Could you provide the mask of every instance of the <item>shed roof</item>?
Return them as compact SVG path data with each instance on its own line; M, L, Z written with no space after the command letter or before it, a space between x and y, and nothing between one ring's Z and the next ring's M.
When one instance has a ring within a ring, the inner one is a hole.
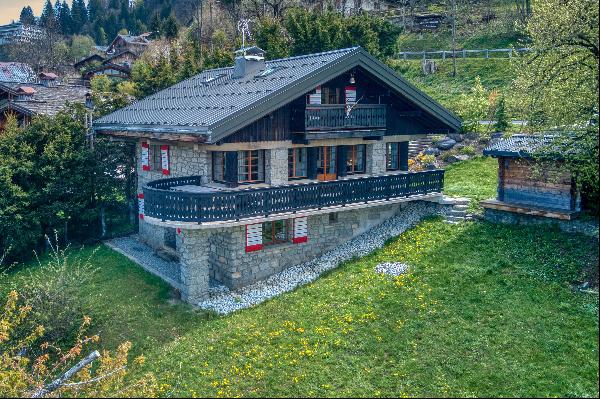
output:
M97 120L93 125L96 131L109 133L123 131L186 134L204 136L208 142L215 142L297 98L326 82L355 67L361 67L376 77L393 90L405 97L432 117L447 125L449 130L458 130L461 125L460 119L438 103L406 81L385 65L359 47L355 47L321 53L280 59L266 62L265 68L274 72L262 77L256 75L236 79L232 77L233 67L208 70Z
M529 158L537 151L549 146L553 143L556 137L555 135L527 135L517 134L505 139L501 139L484 149L483 154L494 157Z

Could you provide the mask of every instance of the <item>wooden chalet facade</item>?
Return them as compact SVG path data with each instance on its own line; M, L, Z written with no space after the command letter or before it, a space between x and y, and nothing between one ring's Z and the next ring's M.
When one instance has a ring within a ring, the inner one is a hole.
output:
M233 289L247 285L300 262L306 261L400 212L405 201L438 199L443 188L443 171L408 172L408 142L425 134L454 132L460 129L461 120L360 48L353 48L265 62L262 50L252 47L239 52L233 67L207 71L97 120L94 125L94 132L137 142L140 219L139 238L154 248L172 250L180 259L182 292L184 299L194 302L206 296L209 279L214 279Z

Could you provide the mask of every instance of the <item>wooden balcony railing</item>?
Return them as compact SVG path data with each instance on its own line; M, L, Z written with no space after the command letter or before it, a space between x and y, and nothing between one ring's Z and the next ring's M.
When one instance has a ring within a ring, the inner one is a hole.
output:
M391 199L442 192L444 176L443 169L422 172L367 177L335 181L310 183L240 190L207 192L194 192L174 190L172 188L185 185L201 185L201 178L197 176L163 179L148 183L143 189L145 201L145 215L164 221L196 222L227 221L234 221L242 219L305 210Z
M386 105L374 104L357 104L353 106L340 105L337 104L333 105L307 105L305 112L305 131L324 130L347 129L385 129L386 125Z

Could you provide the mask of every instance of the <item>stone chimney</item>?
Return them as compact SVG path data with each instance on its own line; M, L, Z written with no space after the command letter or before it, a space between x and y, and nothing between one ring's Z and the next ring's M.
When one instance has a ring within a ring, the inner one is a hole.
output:
M264 57L265 51L255 46L242 48L235 52L236 54L233 74L231 78L237 79L255 75L264 70L266 66Z

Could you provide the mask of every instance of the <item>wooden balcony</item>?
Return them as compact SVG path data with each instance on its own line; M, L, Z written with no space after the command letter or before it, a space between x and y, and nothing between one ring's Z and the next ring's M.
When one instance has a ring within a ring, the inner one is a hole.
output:
M376 104L357 104L353 106L349 106L342 104L329 104L325 105L307 105L305 112L305 129L307 138L312 138L328 136L326 132L346 132L345 136L362 137L366 135L383 135L386 128L386 105Z
M272 187L225 191L213 191L201 186L201 176L163 179L151 182L144 187L145 215L163 221L194 222L199 223L221 221L237 221L248 218L262 217L307 210L315 210L330 207L381 201L442 192L444 175L443 169L422 172L377 176L325 182L315 182ZM182 186L197 187L199 190L183 190Z

